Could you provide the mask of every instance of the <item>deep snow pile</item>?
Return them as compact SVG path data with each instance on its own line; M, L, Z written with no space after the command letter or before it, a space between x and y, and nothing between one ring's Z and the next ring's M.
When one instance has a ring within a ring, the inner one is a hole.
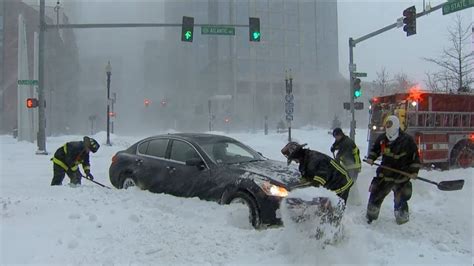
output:
M366 224L364 217L368 186L376 168L365 165L356 185L364 202L359 206L348 206L342 222L344 227L344 238L335 244L322 247L312 239L293 233L294 226L257 231L247 228L241 206L224 206L195 199L187 199L135 190L107 190L85 180L79 188L49 186L52 177L51 156L40 156L33 154L37 147L32 143L18 142L9 136L0 136L0 264L86 264L95 263L107 265L136 263L141 264L250 264L299 264L306 263L314 265L343 264L377 265L398 264L430 264L451 265L455 264L472 265L473 173L472 169L443 172L433 171L421 171L420 175L437 181L462 178L466 180L464 190L455 192L444 192L437 190L435 186L417 181L413 182L414 193L410 203L411 221L399 227L394 221L392 204L393 196L389 195L383 204L379 220L370 225ZM142 137L112 136L113 147L103 145L98 153L91 155L92 170L97 181L110 185L108 178L108 167L114 153L127 147ZM288 136L278 134L229 134L271 158L284 161L279 152ZM333 139L325 130L293 130L293 136L313 149L328 153ZM83 136L63 136L48 139L48 151L53 152L66 141L79 140ZM366 150L365 131L360 131L357 136L362 155ZM105 144L105 134L93 136Z

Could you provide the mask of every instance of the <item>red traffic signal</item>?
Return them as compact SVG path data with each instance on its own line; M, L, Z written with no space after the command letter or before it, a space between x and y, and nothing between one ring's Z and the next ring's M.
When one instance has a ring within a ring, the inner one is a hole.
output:
M230 123L230 118L226 117L224 120L225 123Z
M26 103L26 107L29 108L34 108L38 107L38 99L34 98L27 98Z
M145 99L144 102L145 107L148 107L150 105L151 101L149 99Z
M116 115L116 113L114 112L109 112L109 117L115 117Z

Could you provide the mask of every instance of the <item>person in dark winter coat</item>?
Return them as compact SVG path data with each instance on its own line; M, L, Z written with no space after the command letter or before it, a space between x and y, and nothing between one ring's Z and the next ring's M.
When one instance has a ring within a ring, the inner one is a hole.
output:
M337 151L335 155L336 161L342 165L347 171L354 183L357 181L358 175L361 170L360 152L354 141L344 134L341 128L335 128L333 131L333 137L335 138L335 142L333 144L330 149L333 154ZM350 203L357 205L361 204L360 196L357 190L352 189Z
M335 139L335 141L331 147L331 152L333 153L337 151L335 158L347 171L352 179L353 179L355 182L361 169L361 165L360 154L359 150L355 143L347 136L343 132L341 128L335 128L333 131L333 136Z
M409 173L410 177L405 176L380 167L378 168L369 188L370 194L368 203L366 217L369 224L378 218L380 207L385 197L392 191L394 192L394 213L397 224L403 224L409 221L409 211L408 202L412 194L412 185L409 178L416 178L420 167L420 162L417 145L411 136L400 130L400 123L397 117L392 115L388 117L384 125L385 129L385 134L380 135L376 140L371 148L367 161L371 165L381 155L382 159L381 165L400 170Z
M293 161L299 163L299 170L303 179L310 182L315 186L322 186L333 191L341 198L346 201L349 194L349 190L353 183L346 170L334 160L322 153L312 150L303 148L306 144L301 145L295 142L290 142L280 151L287 159L289 164Z
M85 136L82 141L69 142L58 148L51 160L53 161L53 170L54 174L51 183L52 186L57 185L61 185L66 173L70 179L72 184L76 185L81 184L81 177L82 175L79 170L79 164L81 164L87 178L93 180L94 178L90 171L89 154L91 150L94 154L99 149L100 145L95 139Z

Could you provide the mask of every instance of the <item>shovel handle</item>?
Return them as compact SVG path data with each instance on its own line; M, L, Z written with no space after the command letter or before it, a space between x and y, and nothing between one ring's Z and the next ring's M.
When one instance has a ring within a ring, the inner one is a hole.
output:
M407 177L414 178L409 173L396 169L395 169L391 167L385 166L378 163L372 162L371 164L375 165L380 167L391 171L397 173L401 174ZM368 163L368 161L367 159L363 159L363 161ZM414 179L416 179L415 177ZM422 179L421 177L420 179Z

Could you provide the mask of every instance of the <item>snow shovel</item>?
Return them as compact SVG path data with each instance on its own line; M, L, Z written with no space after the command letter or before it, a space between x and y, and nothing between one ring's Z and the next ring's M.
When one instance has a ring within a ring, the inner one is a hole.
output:
M82 178L84 178L102 187L109 189L111 189L111 187L109 187L96 181L92 180L89 178L85 176L82 176Z
M463 188L465 180L442 181L438 183L434 181L425 178L419 177L417 177L414 179L423 181L432 184L436 185L439 190L446 191L453 191L460 190ZM410 176L411 175L406 172L386 166L384 166L380 164L374 162L373 164L382 168L401 174L405 176L410 177ZM366 158L362 161L367 162Z

